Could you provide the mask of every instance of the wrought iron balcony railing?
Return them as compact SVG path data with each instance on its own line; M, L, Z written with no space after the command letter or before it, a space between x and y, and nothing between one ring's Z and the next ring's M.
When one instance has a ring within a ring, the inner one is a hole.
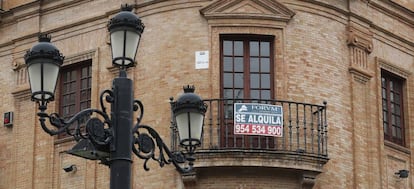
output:
M252 151L257 150L261 152L267 151L271 152L308 155L327 159L328 155L327 143L328 135L328 127L326 113L327 103L325 102L321 105L279 100L238 99L205 99L204 101L208 106L208 111L206 112L203 130L202 145L201 143L200 151L234 150L247 150ZM281 137L245 135L234 135L233 112L233 107L234 103L256 103L278 105L282 106L283 110L283 132ZM175 126L172 124L172 148L177 150L177 145L178 137L175 131Z

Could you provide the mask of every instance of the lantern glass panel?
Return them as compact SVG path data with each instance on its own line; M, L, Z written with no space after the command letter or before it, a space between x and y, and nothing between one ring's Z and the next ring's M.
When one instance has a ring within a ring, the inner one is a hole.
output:
M202 114L193 112L183 112L185 113L178 114L176 117L176 121L180 138L181 143L186 146L195 145L199 144L199 142L201 138L203 119L204 116Z
M42 64L32 64L27 68L28 72L30 81L31 90L33 95L36 92L40 92L41 90L41 79L42 75L41 74L41 70ZM34 97L37 99L41 99L36 96Z
M119 30L111 33L111 40L112 56L113 60L116 58L123 57L123 53L124 37L124 32L123 30ZM122 59L117 59L115 63L119 65L122 65Z
M138 33L126 30L119 30L111 33L112 58L113 58L115 64L129 66L129 65L134 63L134 61L139 41L140 37Z
M140 35L136 33L131 31L127 31L126 34L126 50L125 48L126 53L126 57L130 58L133 61L135 58L138 45L140 37Z
M52 63L33 63L28 67L28 71L30 80L31 89L35 99L43 99L48 100L53 97L52 96L54 93L58 76L59 72L59 65ZM44 97L42 97L42 94L44 94ZM43 80L42 79L43 76Z

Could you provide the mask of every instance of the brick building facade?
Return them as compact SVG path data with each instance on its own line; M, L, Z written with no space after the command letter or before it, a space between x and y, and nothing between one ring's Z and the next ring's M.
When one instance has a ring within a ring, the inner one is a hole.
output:
M414 188L414 158L410 155L414 147L414 81L414 3L406 0L230 0L223 1L201 0L55 0L2 0L0 14L0 77L2 102L0 106L0 113L14 112L13 125L0 127L0 189L53 188L109 188L109 169L95 161L86 160L63 153L76 143L73 139L63 136L50 137L41 128L36 115L37 107L30 99L30 91L23 57L27 50L36 43L39 32L52 34L52 43L66 56L56 94L56 101L48 106L48 111L68 115L86 107L99 108L99 92L111 88L111 81L117 74L111 63L109 40L106 24L119 10L121 4L129 3L146 26L137 54L137 66L128 70L128 76L134 81L135 97L143 102L146 110L143 123L153 126L172 149L180 149L175 146L176 134L171 127L169 98L180 96L183 85L194 84L197 92L209 106L205 121L202 147L198 149L195 174L181 175L168 165L160 169L156 162L149 163L150 171L144 171L141 160L134 157L132 188L192 188L196 189L219 188L373 188ZM232 105L236 102L256 102L282 105L284 113L283 137L247 136L234 134L235 129L232 119L233 112ZM64 89L69 82L79 82L85 93L79 93L73 106L63 99L67 93ZM196 68L196 55L197 51L209 51L208 68ZM395 173L401 170L409 170L408 178L401 178ZM69 165L76 165L76 172L66 172L61 169ZM75 79L72 74L78 74L86 81L85 86Z

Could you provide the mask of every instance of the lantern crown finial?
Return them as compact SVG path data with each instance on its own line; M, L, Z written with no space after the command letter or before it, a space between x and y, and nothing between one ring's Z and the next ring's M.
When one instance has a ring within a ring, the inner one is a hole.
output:
M183 86L184 93L194 93L195 89L194 85L189 86L191 85L186 85L188 86Z
M51 42L51 35L44 33L40 33L38 37L38 41L41 42Z
M133 7L132 6L127 4L123 4L122 6L121 4L121 11L127 11L131 12L133 9Z

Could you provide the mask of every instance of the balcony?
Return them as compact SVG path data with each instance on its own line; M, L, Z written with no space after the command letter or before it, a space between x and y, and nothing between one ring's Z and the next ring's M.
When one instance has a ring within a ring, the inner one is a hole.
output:
M297 170L304 174L310 174L315 176L322 171L322 167L328 160L328 150L327 146L328 132L328 127L326 113L326 102L321 105L279 100L236 99L205 99L204 102L209 106L205 116L204 127L201 146L197 149L195 166L200 170L209 168L220 167L262 167L282 169ZM234 103L256 103L278 105L283 107L283 127L282 136L278 137L249 135L234 135L233 112L233 107ZM173 124L172 129L172 145L173 151L177 149L178 141L178 137Z

